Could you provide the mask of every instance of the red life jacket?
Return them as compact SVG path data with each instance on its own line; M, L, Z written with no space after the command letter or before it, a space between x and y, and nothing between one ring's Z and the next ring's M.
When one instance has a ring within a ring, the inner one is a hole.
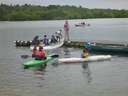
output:
M42 49L41 51L37 50L36 52L36 56L40 58L44 58L45 57L45 53Z

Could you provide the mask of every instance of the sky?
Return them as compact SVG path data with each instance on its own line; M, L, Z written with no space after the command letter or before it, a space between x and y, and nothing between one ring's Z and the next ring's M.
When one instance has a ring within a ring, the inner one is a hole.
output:
M71 5L80 6L88 8L99 8L108 9L106 8L115 9L127 9L128 11L128 0L0 0L0 3L7 4L11 4L13 5L18 4L22 5L25 4L40 5L44 6L53 5Z

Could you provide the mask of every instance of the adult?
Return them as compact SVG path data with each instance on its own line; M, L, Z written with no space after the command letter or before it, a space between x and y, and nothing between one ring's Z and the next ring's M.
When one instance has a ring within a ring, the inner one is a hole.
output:
M70 41L69 34L69 25L67 20L66 20L64 25L65 37L65 41Z
M44 35L43 44L48 45L49 45L49 38L48 40L47 35Z
M52 34L50 43L56 43L57 41L56 37L53 35Z
M37 47L38 46L34 46L34 47L32 51L32 56L33 58L36 57Z
M32 45L38 45L40 43L39 40L39 36L35 36L32 41Z
M36 50L35 57L36 60L42 60L46 59L46 55L45 51L44 51L42 46L39 46L39 50Z

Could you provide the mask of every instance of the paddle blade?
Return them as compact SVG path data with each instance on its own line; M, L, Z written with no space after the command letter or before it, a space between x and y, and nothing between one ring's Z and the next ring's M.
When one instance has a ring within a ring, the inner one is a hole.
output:
M58 54L54 54L50 56L53 58L58 58L60 56Z
M21 58L26 59L31 56L27 55L21 55Z

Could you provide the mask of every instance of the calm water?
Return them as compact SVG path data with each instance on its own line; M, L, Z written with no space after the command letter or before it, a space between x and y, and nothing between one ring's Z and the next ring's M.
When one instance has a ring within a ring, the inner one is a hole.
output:
M60 20L61 21L37 21L15 22L0 22L0 96L127 96L128 92L128 82L127 84L128 78L128 57L118 56L113 56L110 61L99 62L95 62L89 63L87 68L85 69L82 64L61 64L54 66L50 64L47 66L46 70L43 75L38 75L34 73L34 70L24 70L22 64L23 62L27 61L32 58L26 59L21 59L19 55L26 54L32 54L28 48L15 48L13 41L16 40L31 40L36 34L42 36L47 33L49 36L55 32L63 27L64 21ZM78 23L84 20L69 20L70 26L70 35L72 40L96 41L113 42L119 42L128 43L128 18L124 19L87 19L86 21L92 25L88 27L75 27L74 24ZM67 48L60 48L52 51L58 53L62 57L80 57L81 49Z

